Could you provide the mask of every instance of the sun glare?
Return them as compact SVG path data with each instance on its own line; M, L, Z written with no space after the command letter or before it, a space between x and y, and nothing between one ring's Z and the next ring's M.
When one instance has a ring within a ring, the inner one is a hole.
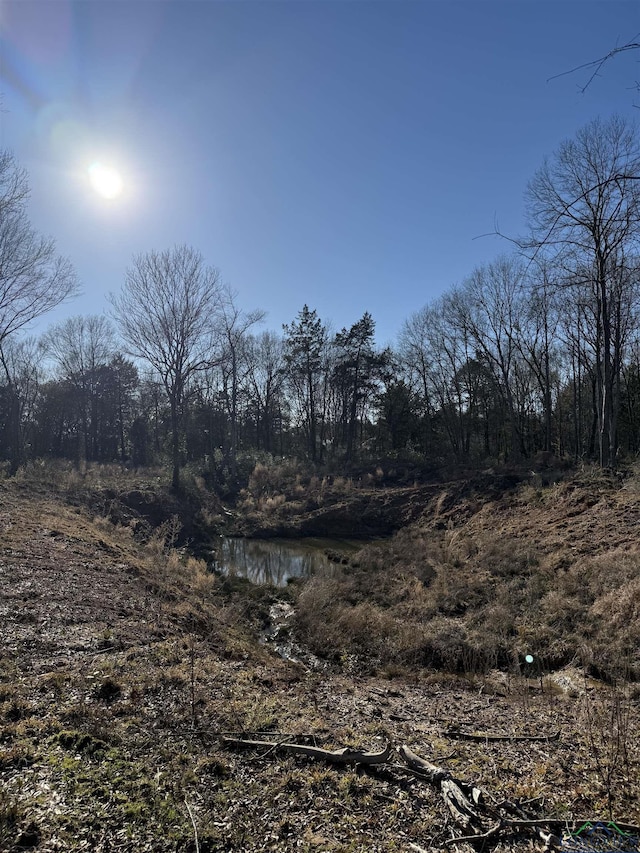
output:
M89 169L89 176L91 184L98 194L107 199L114 199L122 193L123 187L123 181L118 171L113 168L98 162L92 165Z

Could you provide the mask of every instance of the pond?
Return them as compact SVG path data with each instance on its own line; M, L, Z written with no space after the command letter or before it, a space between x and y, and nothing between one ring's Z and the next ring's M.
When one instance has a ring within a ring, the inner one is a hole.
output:
M267 584L277 586L285 586L291 579L308 577L314 574L330 572L335 561L329 559L327 553L348 556L353 554L364 544L344 540L322 539L250 539L226 537L221 537L213 554L213 568L225 575L243 577L255 584Z

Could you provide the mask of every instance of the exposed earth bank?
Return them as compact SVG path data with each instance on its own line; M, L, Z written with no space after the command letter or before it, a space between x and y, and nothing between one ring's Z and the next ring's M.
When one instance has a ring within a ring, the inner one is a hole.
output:
M367 539L390 536L418 520L431 517L442 527L467 517L485 502L498 500L513 491L527 476L519 473L501 474L474 474L447 482L438 481L408 485L373 484L361 478L310 477L280 484L280 489L251 485L232 499L222 500L201 485L176 495L152 483L139 483L136 488L128 488L126 482L118 488L89 486L78 494L79 500L98 513L106 515L115 523L132 526L141 537L176 518L181 526L180 542L198 548L203 540L221 533L256 538L283 537L287 538L312 537Z

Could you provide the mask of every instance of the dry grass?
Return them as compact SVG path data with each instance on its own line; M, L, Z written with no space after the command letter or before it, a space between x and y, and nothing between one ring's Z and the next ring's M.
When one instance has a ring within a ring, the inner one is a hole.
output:
M442 666L459 671L482 672L496 666L507 668L531 653L546 671L575 661L611 680L622 674L640 677L640 548L635 537L640 515L631 490L592 472L588 478L549 486L540 498L526 485L508 501L480 502L467 520L445 527L437 524L437 513L449 504L446 490L435 504L436 516L401 531L390 541L365 548L358 554L358 566L347 567L329 579L317 578L300 594L297 620L301 634L316 652L335 659L349 652L360 655L369 667L402 663ZM363 613L371 629L362 630Z
M638 626L637 513L631 490L586 484L550 486L554 499L482 501L476 494L461 509L452 489L422 520L386 542L368 546L353 563L299 588L297 634L332 662L326 670L285 662L258 641L274 592L225 583L176 542L181 532L174 519L140 542L130 524L117 525L60 501L60 490L22 481L0 484L0 569L3 594L0 627L0 848L10 850L28 839L41 852L118 849L137 853L194 850L194 826L184 800L190 804L202 851L405 851L410 843L441 850L450 836L446 809L434 790L389 768L389 779L368 778L352 768L336 769L263 750L246 754L229 751L219 742L222 732L268 732L276 739L304 736L330 748L348 746L376 749L385 741L406 742L462 779L480 784L497 798L543 798L545 814L563 818L622 816L640 822L638 745L633 733L640 724L638 694L617 679L610 689L584 674L571 682L571 692L543 675L552 663L573 657L610 678L635 671ZM514 735L562 732L557 740L517 744L457 740L455 727ZM522 654L534 652L536 665L527 670ZM324 486L302 480L289 489Z

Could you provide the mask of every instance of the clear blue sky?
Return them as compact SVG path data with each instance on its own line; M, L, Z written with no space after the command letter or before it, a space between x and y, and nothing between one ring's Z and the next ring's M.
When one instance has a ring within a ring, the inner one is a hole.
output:
M495 238L473 239L495 228L516 235L524 230L522 197L527 181L558 144L595 116L617 112L635 119L640 95L630 89L640 77L640 52L616 57L582 95L588 70L549 81L550 77L597 57L640 34L640 3L578 0L473 0L346 0L118 2L114 0L0 0L0 147L11 149L31 176L33 225L52 237L77 270L84 294L37 325L36 332L65 315L106 311L106 293L118 290L133 254L185 243L196 247L238 293L242 307L267 310L266 327L278 330L306 303L337 328L350 325L368 309L376 321L380 343L393 342L404 319L509 246ZM97 160L116 166L123 176L123 193L111 201L99 197L88 183L87 167Z

